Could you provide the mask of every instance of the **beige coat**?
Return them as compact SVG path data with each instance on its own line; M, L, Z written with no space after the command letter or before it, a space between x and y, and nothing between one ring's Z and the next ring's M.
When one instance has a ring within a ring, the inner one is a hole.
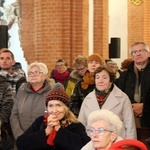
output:
M135 124L133 112L131 104L129 99L127 95L123 92L115 85L114 86L114 87L104 104L101 109L107 109L113 112L120 117L121 120L123 121L125 129L125 133L121 136L124 138L136 139L137 138ZM87 121L88 115L92 112L96 110L99 110L100 108L98 104L97 99L95 94L95 90L94 90L86 96L83 102L80 111L79 116L78 118L83 125L87 126Z

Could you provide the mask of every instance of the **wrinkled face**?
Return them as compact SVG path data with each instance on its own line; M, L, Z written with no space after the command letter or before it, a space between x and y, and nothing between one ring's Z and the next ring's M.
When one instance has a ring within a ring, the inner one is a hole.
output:
M84 75L87 70L87 66L81 65L77 65L79 66L75 66L75 68L77 72L80 76L84 76Z
M100 63L96 61L93 60L88 63L88 68L89 72L94 73L94 72L100 65Z
M96 130L95 132L91 133L89 133L91 138L91 140L93 144L94 149L99 150L108 150L108 149L115 140L117 137L117 135L113 132L109 131L107 127L108 127L108 123L106 121L102 120L98 121L97 121L93 123L92 123L90 128ZM99 132L98 134L98 130L101 128L102 128L106 131L103 132Z
M30 83L31 84L40 84L44 83L44 82L46 78L46 74L45 76L41 70L40 72L40 70L37 66L33 66L35 67L32 67L28 73L28 80Z
M50 114L55 115L58 119L59 120L63 119L65 115L65 110L64 105L61 101L57 100L52 100L48 102L47 108L48 114Z
M67 70L67 66L64 66L66 65L62 62L57 62L55 66L55 70L56 69L58 73L62 74Z
M14 59L12 58L11 53L7 52L2 52L0 55L0 65L2 69L7 70L8 70L8 71L12 69L12 67L15 63Z
M95 76L95 80L96 88L100 91L107 91L110 87L112 82L110 82L110 77L107 71L103 70L102 71L96 74Z
M149 54L147 50L145 48L143 44L139 44L132 47L132 49L131 54L132 58L136 64L140 64L147 61L149 56Z

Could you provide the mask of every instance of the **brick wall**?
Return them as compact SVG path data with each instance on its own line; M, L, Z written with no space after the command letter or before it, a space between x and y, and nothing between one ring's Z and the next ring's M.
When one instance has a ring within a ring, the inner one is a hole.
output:
M94 11L95 9L94 14L94 52L98 53L106 59L107 57L108 59L108 44L109 46L108 41L108 1L106 0L95 0L94 3Z
M46 0L39 0L35 3L31 0L21 0L22 23L21 32L21 45L24 51L27 60L29 64L35 61L40 61L46 63L49 69L49 70L53 69L55 61L60 58L65 59L68 63L70 67L74 58L80 54L87 55L88 51L87 46L88 48L87 34L88 26L87 22L88 6L88 0L83 0L78 1L74 0L64 0L66 1L58 0L50 0L52 1ZM84 11L83 8L87 8Z
M149 44L150 46L150 12L149 14L150 6L150 1L145 1L139 5L136 5L132 3L129 0L128 5L128 46L131 47L129 46L135 42L139 41L143 41Z
M46 63L49 69L49 70L53 69L55 61L60 58L65 59L68 63L71 68L74 58L80 54L83 55L88 56L88 20L89 0L64 0L66 1L58 0L40 0L36 1L30 0L21 0L21 16L22 20L21 35L21 45L25 53L25 57L29 64L35 61L40 61ZM105 0L102 1L96 0L94 5L95 7L95 14L94 12L95 17L94 22L95 22L94 31L94 52L100 53L103 57L103 55L107 56L108 46L108 35L107 30L108 26L107 19L107 1Z
M53 69L55 61L60 58L65 59L68 63L70 68L72 65L72 63L75 57L80 54L88 56L89 47L88 46L89 41L88 32L88 20L89 0L64 0L66 1L58 0L40 0L36 1L32 0L21 0L21 24L21 45L24 51L25 57L29 64L35 61L40 61L46 63L48 66L49 70ZM150 7L150 1L145 1L140 5L138 6L128 1L128 48L134 41L144 41L150 44L150 15L149 11ZM94 0L94 52L98 53L104 57L104 58L108 58L108 23L109 25L108 16L108 0Z

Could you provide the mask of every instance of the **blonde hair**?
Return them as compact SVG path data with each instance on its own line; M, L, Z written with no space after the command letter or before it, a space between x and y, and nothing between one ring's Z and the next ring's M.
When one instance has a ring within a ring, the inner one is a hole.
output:
M65 109L65 115L62 121L62 126L67 126L69 122L70 123L78 123L79 121L73 113L74 112L71 112L67 106L62 102L61 102L63 105Z

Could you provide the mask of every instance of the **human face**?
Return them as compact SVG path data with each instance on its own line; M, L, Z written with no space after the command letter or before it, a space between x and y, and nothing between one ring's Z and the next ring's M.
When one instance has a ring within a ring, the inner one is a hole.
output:
M103 134L102 135L99 133L97 131L92 133L93 134L89 133L89 134L91 138L91 140L93 144L94 149L101 150L107 150L115 140L117 136L116 134L108 129L108 124L107 122L103 120L98 120L100 121L97 121L91 124L91 125L90 129L94 129L97 130L101 128L103 128L105 130Z
M66 110L65 112L65 108L64 105L61 101L57 100L52 100L48 102L47 109L49 116L51 114L56 116L58 120L60 120L64 118Z
M88 63L88 69L90 73L94 73L94 72L100 65L100 63L96 61L92 60Z
M0 64L1 68L5 70L12 71L12 67L15 63L14 59L12 58L11 53L7 52L2 52L0 55Z
M106 70L102 70L102 71L96 74L95 76L95 80L96 88L101 91L107 91L110 87L112 82L110 82L110 77L107 71Z
M43 71L42 73L39 68L37 66L33 66L35 67L32 67L28 73L28 82L29 80L30 84L34 85L35 84L43 84L46 78L46 77L47 76L43 75Z
M85 73L87 69L87 67L82 65L78 65L80 66L76 66L75 69L80 76L84 76Z
M134 45L132 48L131 54L133 61L134 59L135 64L142 64L148 61L149 54L147 50L145 48L143 44L137 44L139 45Z
M57 62L55 66L55 70L56 69L58 73L62 74L67 70L67 66L64 66L66 65L62 62Z

